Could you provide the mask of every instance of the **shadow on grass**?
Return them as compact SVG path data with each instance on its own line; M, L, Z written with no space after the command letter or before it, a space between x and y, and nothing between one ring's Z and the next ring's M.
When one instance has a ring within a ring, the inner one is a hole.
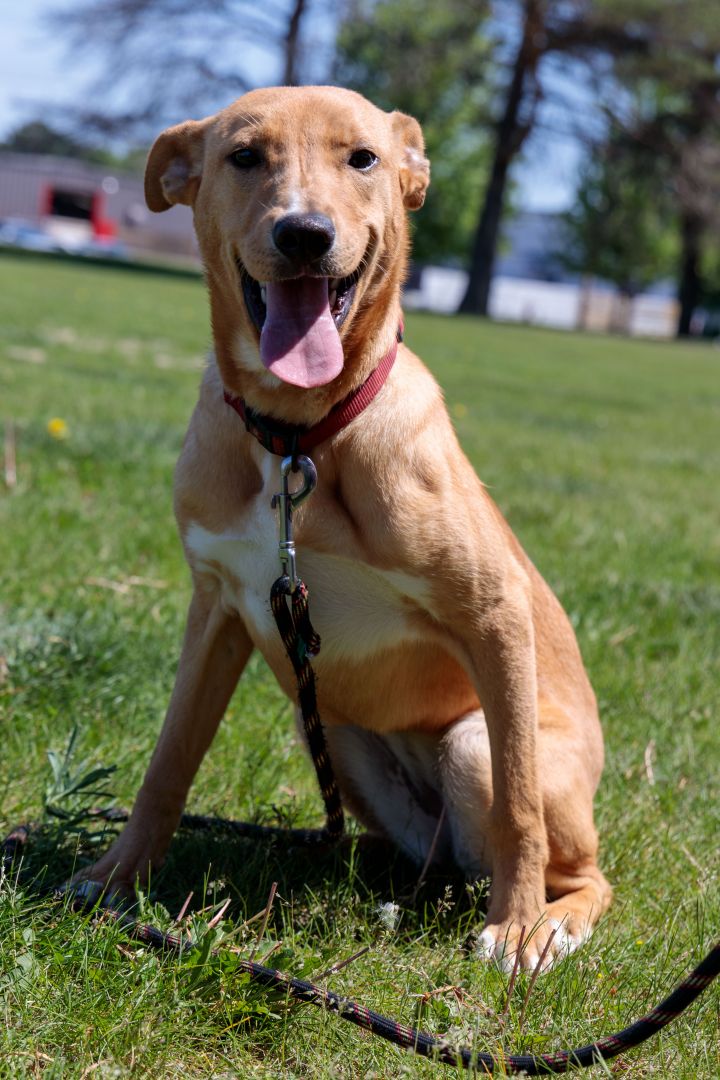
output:
M480 914L478 890L469 889L458 868L451 864L432 864L421 879L421 869L398 851L391 842L367 834L347 835L334 844L301 844L288 829L287 838L280 832L261 838L227 837L204 832L179 831L172 844L165 863L151 882L150 898L175 918L191 892L190 911L230 899L226 918L239 924L265 908L272 885L276 883L279 902L288 913L293 925L312 935L325 933L337 922L360 916L376 924L379 905L396 902L403 911L403 931L413 935L421 926L440 936L456 934L469 915ZM67 880L80 866L91 864L110 845L115 830L106 828L78 841L77 835L68 835L61 825L47 824L34 829L25 847L19 882L30 893L46 894Z

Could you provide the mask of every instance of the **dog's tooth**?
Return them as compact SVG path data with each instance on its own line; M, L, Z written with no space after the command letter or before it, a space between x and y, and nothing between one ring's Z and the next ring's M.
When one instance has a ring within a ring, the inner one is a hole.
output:
M266 286L261 284L260 289L260 293L261 299L264 304L266 303Z
M337 298L337 290L333 289L329 295L329 304L330 308L333 308L336 302Z

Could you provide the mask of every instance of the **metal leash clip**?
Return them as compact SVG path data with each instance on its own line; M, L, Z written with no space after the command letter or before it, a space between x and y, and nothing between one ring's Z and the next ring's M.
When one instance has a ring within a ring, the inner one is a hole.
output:
M294 592L298 582L295 559L295 549L292 528L292 514L294 509L312 493L317 484L317 471L311 459L304 455L285 457L281 463L282 491L272 497L272 508L279 508L279 554L283 572L288 577L290 584L290 593ZM292 472L302 472L304 485L294 493L289 490L289 477Z

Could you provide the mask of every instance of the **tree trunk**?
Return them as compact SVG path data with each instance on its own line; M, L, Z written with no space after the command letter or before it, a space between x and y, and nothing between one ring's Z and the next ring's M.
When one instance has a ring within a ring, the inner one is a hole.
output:
M594 277L590 274L582 274L580 282L576 322L576 329L580 331L584 331L588 330L592 304L592 298L594 281Z
M681 338L690 336L692 319L695 310L701 301L702 285L700 269L701 256L702 220L691 211L686 210L682 215L681 228L681 254L680 275L678 287L678 298L680 307L677 336Z
M525 0L522 34L515 60L502 116L497 127L492 167L474 239L467 288L459 308L460 312L487 315L489 294L497 250L509 169L531 128L532 118L521 120L521 110L526 98L528 83L535 75L542 50L541 37L543 25L543 0Z
M287 33L285 38L284 47L285 63L283 79L283 84L289 86L298 85L300 81L299 44L300 28L306 5L306 0L295 0L289 20Z
M631 332L634 301L635 296L634 292L626 287L618 287L612 300L609 331L613 333L629 336Z

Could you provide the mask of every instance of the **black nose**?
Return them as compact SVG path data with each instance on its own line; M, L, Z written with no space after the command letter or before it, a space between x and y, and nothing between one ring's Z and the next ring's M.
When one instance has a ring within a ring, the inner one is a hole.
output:
M280 252L299 265L316 261L329 251L335 241L335 231L333 223L327 216L320 214L290 214L277 221L272 230L273 241Z

